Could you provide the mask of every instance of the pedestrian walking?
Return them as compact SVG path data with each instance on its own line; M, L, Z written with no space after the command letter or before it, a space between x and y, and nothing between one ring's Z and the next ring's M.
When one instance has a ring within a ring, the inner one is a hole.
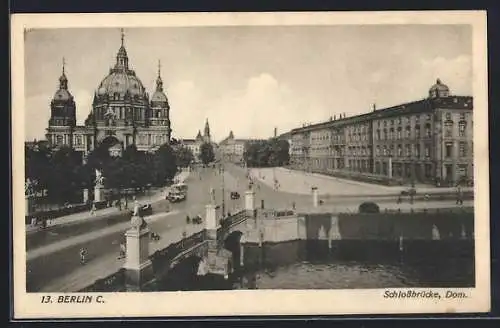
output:
M81 265L86 264L88 252L86 248L81 248L80 251L79 256L80 254L80 263L83 264Z
M96 209L95 203L93 203L91 209L90 213L93 217L95 215Z
M295 201L293 202L292 203L292 209L295 210L296 209L296 205Z
M186 223L189 224L190 224L191 220L188 214L186 217Z
M457 195L456 204L459 205L463 205L463 194L461 189L459 185L457 188Z

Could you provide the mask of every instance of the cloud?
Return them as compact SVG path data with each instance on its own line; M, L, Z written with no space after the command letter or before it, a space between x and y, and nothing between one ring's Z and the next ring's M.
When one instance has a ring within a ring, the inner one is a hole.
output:
M472 95L472 65L471 56L465 55L461 55L450 59L439 57L429 60L421 60L421 74L430 80L434 81L439 78L450 87L451 93L459 95Z
M265 138L271 136L275 127L282 131L288 130L297 126L302 122L316 120L325 111L306 95L302 94L298 90L293 90L285 84L281 83L271 75L266 72L248 79L245 89L228 94L213 105L213 121L217 123L216 129L220 138L226 137L231 129L237 138L243 138L252 137ZM309 111L312 107L316 111Z
M93 94L85 90L76 90L73 94L76 105L76 111L77 109L76 116L78 125L83 125L85 120L88 116L92 109Z

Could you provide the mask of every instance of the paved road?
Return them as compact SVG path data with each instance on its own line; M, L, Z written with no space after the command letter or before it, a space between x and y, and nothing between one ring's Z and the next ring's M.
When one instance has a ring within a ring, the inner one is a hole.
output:
M51 226L43 230L38 229L31 232L27 224L26 245L26 249L29 251L33 249L54 243L65 239L112 226L130 219L130 215L128 210L119 211L118 209L113 207L96 211L95 216L91 216L89 212L82 212L50 220ZM164 200L165 190L159 190L149 195L139 196L138 199L141 203L151 203L155 213L162 212L166 212L169 207L168 202ZM183 181L188 178L189 173L183 171L176 177ZM129 204L129 210L133 204Z
M91 261L98 261L102 257L116 256L119 252L119 243L124 240L124 233L128 227L128 223L126 222L99 229L96 231L75 235L70 238L60 239L50 244L27 251L27 291L38 291L55 280L69 274L76 269L80 269L79 256L79 248L87 247ZM171 213L166 213L158 215L153 215L150 225L150 229L162 235L169 230L186 225L186 214L192 217L199 214L205 216L205 206L210 200L209 191L211 187L216 188L221 186L221 177L211 169L201 169L199 173L193 172L186 182L189 186L188 196L185 202L173 204ZM166 206L167 201L161 201L158 206ZM235 208L243 206L235 203L230 205ZM220 199L220 190L216 190L216 197ZM228 183L232 183L230 177ZM225 190L228 195L229 190Z

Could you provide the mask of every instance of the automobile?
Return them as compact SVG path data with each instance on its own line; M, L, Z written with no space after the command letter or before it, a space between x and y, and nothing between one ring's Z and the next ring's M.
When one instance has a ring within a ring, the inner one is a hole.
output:
M193 225L194 224L201 224L202 222L202 218L198 215L192 218Z
M230 196L232 200L235 200L240 198L240 194L237 192L234 191L230 193Z
M168 200L172 203L183 201L186 199L186 194L183 192L175 191L171 191L167 196L167 200Z

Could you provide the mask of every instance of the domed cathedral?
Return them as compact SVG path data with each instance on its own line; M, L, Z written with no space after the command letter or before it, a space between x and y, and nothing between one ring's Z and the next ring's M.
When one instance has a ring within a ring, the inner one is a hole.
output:
M56 145L69 145L84 155L103 144L109 148L112 155L119 156L124 149L131 145L135 145L139 151L155 151L161 144L170 143L171 134L170 109L168 99L163 88L160 62L158 62L158 73L155 90L151 98L134 70L130 68L128 55L124 43L124 34L122 28L121 35L121 45L116 56L114 67L110 68L108 75L100 82L94 94L91 111L85 121L84 126L76 126L76 115L75 104L72 97L67 88L67 79L64 72L60 79L60 86L51 104L51 116L47 133L47 140Z

